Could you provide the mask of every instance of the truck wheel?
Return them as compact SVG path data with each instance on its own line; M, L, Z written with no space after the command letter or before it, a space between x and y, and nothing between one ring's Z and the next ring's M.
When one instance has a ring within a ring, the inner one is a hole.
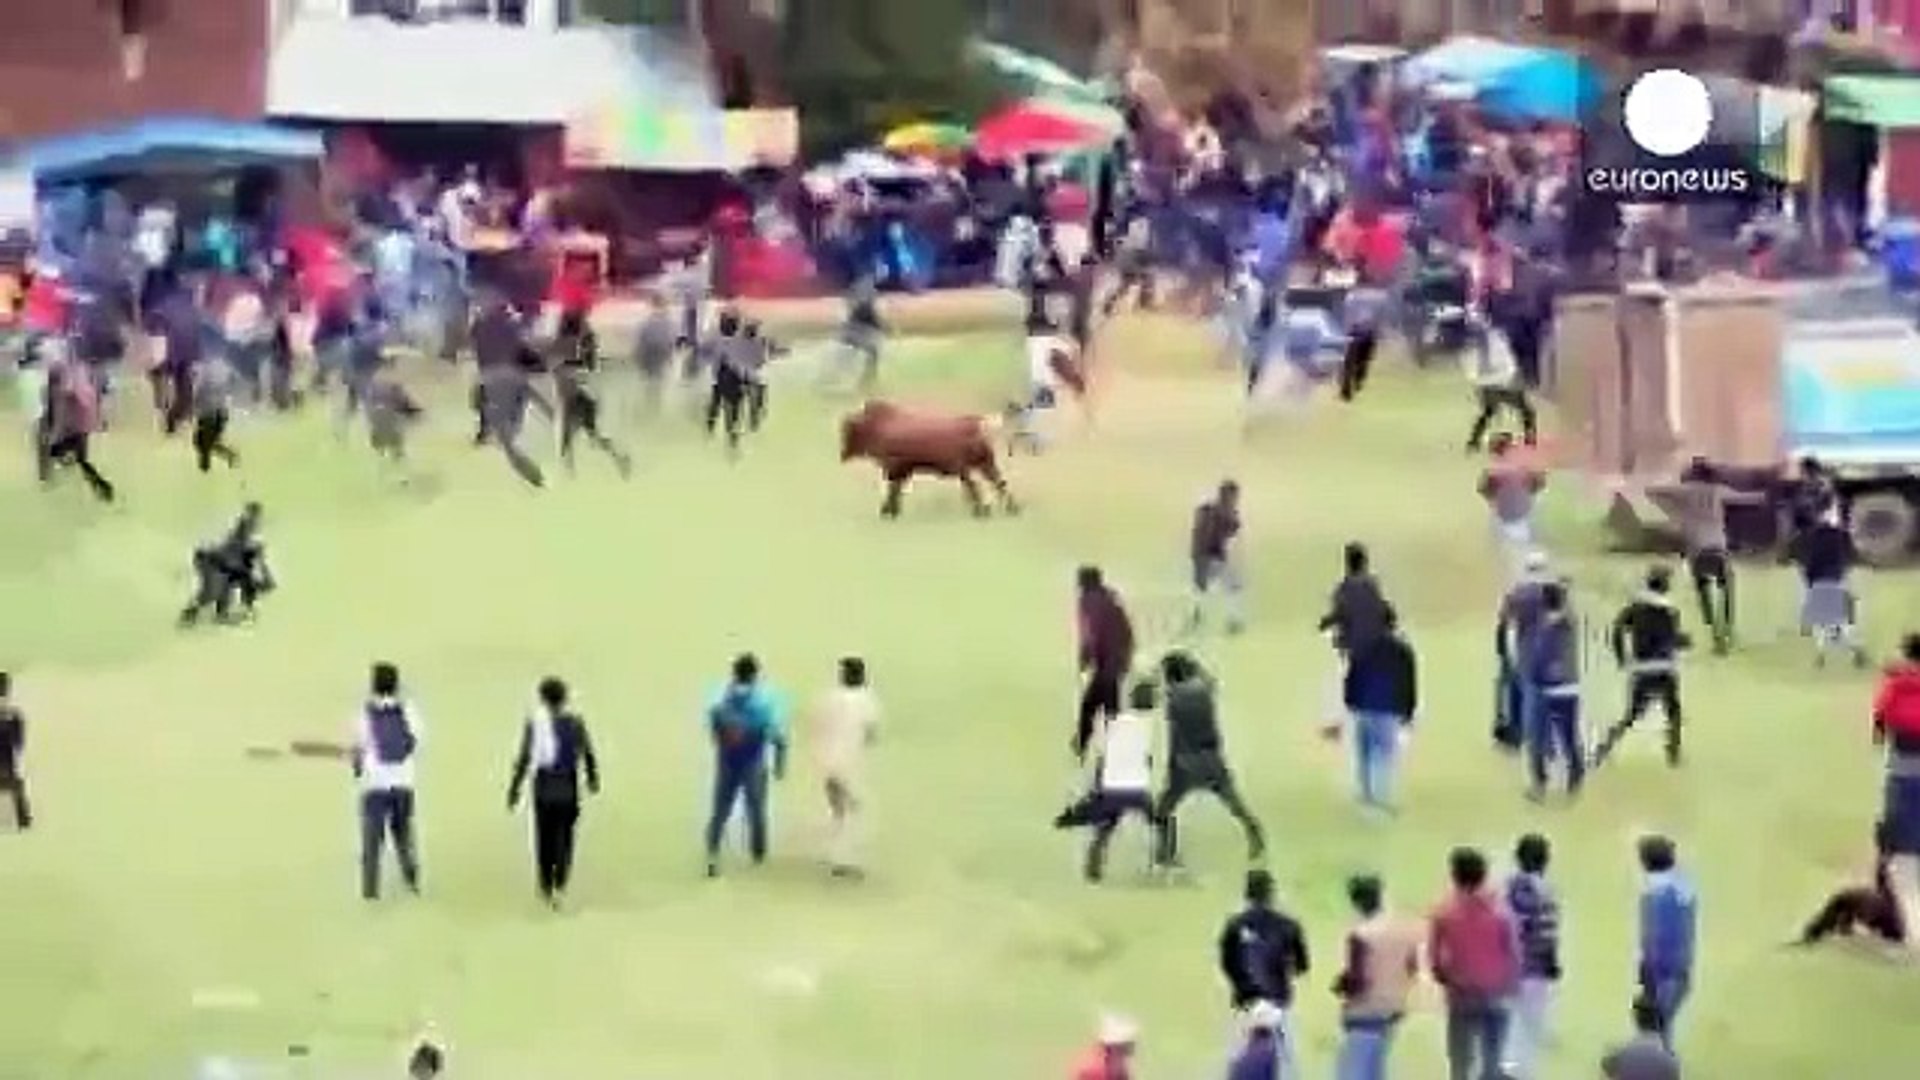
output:
M1908 556L1920 535L1920 511L1899 492L1879 491L1860 495L1851 501L1851 533L1856 547L1864 561L1874 565L1891 565L1902 561Z

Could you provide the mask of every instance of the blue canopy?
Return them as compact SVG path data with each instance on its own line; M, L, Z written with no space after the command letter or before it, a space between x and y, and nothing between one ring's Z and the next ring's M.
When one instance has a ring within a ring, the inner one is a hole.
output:
M184 118L146 120L126 126L54 138L24 145L21 157L37 183L44 184L142 172L213 171L281 161L316 159L324 154L323 138L317 133L270 124Z
M1600 80L1588 63L1576 55L1553 49L1524 46L1475 37L1456 37L1410 60L1407 73L1416 81L1454 83L1469 87L1480 104L1493 114L1510 119L1531 120L1578 121L1599 94Z

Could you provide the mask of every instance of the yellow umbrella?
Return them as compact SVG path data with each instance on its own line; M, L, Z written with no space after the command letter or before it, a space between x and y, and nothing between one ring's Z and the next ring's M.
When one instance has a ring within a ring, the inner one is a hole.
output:
M948 152L963 149L971 143L972 135L967 129L958 125L929 122L917 122L900 126L888 132L881 145L890 152L904 154L918 154Z

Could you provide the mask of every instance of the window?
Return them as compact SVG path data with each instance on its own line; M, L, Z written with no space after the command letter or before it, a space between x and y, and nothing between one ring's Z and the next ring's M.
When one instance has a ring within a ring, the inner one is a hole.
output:
M528 0L352 0L349 13L355 16L381 16L400 22L419 24L446 21L478 20L520 25L526 24Z

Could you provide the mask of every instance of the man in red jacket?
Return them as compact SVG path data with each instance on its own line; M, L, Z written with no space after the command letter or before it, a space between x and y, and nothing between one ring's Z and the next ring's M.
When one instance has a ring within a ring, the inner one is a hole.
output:
M1450 1080L1502 1080L1502 1053L1509 1023L1508 1002L1519 985L1518 936L1512 918L1486 886L1489 866L1478 850L1460 847L1451 853L1449 870L1453 889L1430 916L1429 959L1435 980L1443 990L1447 1006L1446 1035Z
M1872 719L1875 742L1887 747L1887 770L1884 794L1883 819L1887 832L1888 875L1907 927L1920 926L1920 867L1920 634L1908 634L1903 642L1902 659L1885 673L1875 697Z

